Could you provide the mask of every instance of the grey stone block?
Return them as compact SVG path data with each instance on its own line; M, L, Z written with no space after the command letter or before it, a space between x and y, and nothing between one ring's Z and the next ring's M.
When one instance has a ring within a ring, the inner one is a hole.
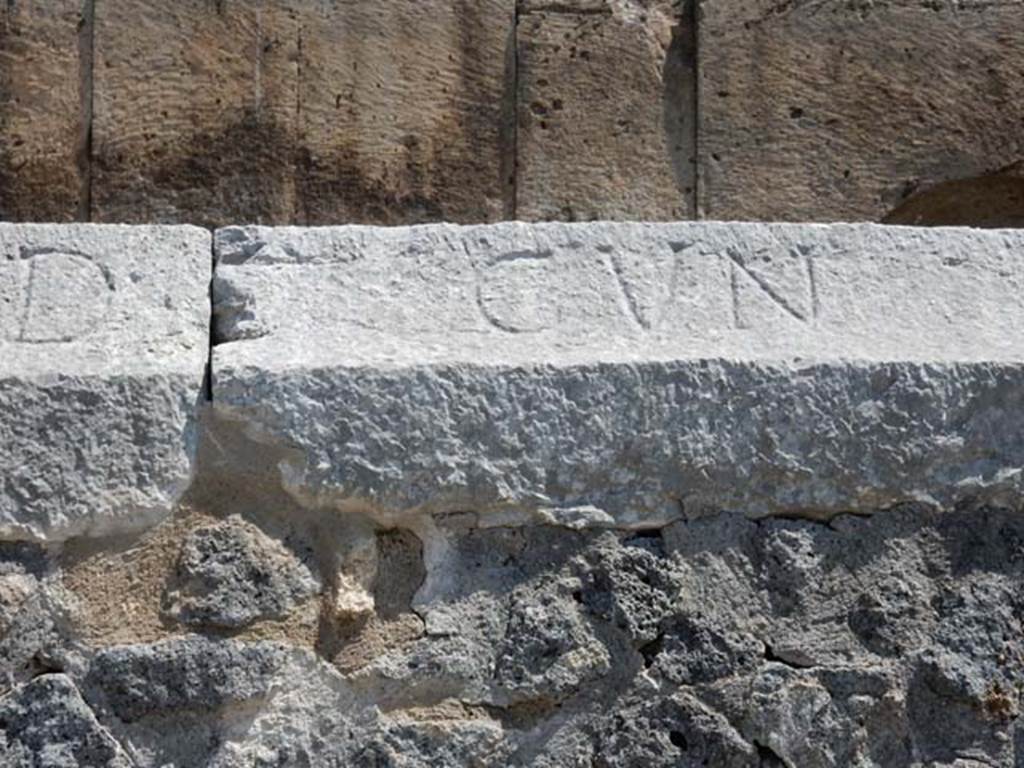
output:
M0 225L0 538L57 540L80 534L103 534L138 526L164 516L190 481L196 411L203 398L202 384L208 351L210 236L197 228Z
M243 421L252 437L294 448L294 458L280 465L285 487L304 504L370 512L383 518L471 509L484 515L482 523L539 520L563 524L648 526L720 509L763 515L831 516L842 511L869 512L902 502L1019 504L1024 446L1024 341L1024 234L1008 231L887 228L870 225L654 224L529 225L510 223L483 227L225 229L216 234L214 407L222 416Z

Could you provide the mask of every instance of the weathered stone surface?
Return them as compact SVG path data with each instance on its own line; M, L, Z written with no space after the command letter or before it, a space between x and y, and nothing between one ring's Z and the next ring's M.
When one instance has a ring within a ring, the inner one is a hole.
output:
M774 768L782 763L770 760L770 755L760 755L756 746L744 740L723 717L705 707L699 700L684 692L652 701L640 697L627 703L603 724L608 729L598 732L591 752L595 766L602 768L623 768L640 765L650 766L711 765L727 768Z
M300 107L298 114L301 144L297 173L298 212L295 220L310 224L359 222L396 224L435 221L483 222L512 216L514 146L511 125L514 111L511 75L505 76L514 58L514 0L439 0L423 3L383 0L370 4L354 0L330 3L302 2Z
M669 220L694 218L696 196L694 171L696 128L695 26L690 0L588 0L564 3L530 0L521 4L518 19L516 216L528 220L571 220L616 219Z
M423 220L490 221L512 214L512 96L506 93L506 59L512 61L514 0L361 3L306 0L210 3L200 0L158 6L138 0L116 0L96 5L94 214L97 221L186 222L214 225L242 222L413 222Z
M237 768L245 766L306 764L311 765L339 765L331 761L349 745L344 729L355 708L338 674L311 655L279 644L208 640L199 636L159 643L113 647L98 652L83 688L104 722L131 753L137 768L204 765Z
M147 522L165 514L190 481L196 410L203 397L202 385L207 354L209 254L209 233L190 228L7 225L0 227L0 538L59 539L86 533L102 533Z
M309 653L263 643L193 639L111 649L98 655L85 687L104 722L130 752L137 767L209 765L221 768L279 765L339 766L346 765L499 765L510 750L500 723L479 713L468 712L455 701L447 705L382 714L367 701L359 699L336 669Z
M368 665L347 676L358 695L390 712L412 714L427 701L459 700L464 708L484 706L502 725L504 757L480 764L547 766L578 765L726 765L731 766L956 765L957 756L971 755L980 764L1013 765L1021 758L1020 687L1024 673L1019 639L1022 529L1019 514L986 509L939 513L913 505L864 518L843 515L828 525L807 521L749 520L727 513L644 533L578 532L540 527L479 529L468 514L442 520L427 549L446 553L433 562L415 608L427 620L423 637L390 646Z
M881 220L914 193L947 181L995 175L992 183L1006 186L997 171L1021 160L1020 126L1024 115L1024 5L1019 0L940 3L918 0L844 3L706 0L700 3L699 215L711 219L814 220ZM989 205L977 206L970 197L994 199L981 178L975 191L961 190L961 206L976 209L982 220L1007 226L1021 217L1020 190L1017 206L993 222ZM934 223L967 223L954 216Z
M133 764L109 733L100 725L71 680L63 674L47 674L37 678L0 702L0 761L10 768L76 768L88 766L98 768L128 768Z
M682 225L507 225L473 228L227 229L216 235L220 262L215 282L214 406L222 416L242 421L254 438L295 449L281 465L282 482L303 503L382 516L472 510L496 520L543 519L567 525L650 525L723 508L754 516L773 514L823 516L919 500L947 507L966 501L1019 505L1024 440L1015 415L1022 405L1020 324L1024 321L1022 237L1013 233L848 226Z
M93 149L93 217L95 221L161 223L186 222L214 226L229 221L292 222L295 207L294 168L299 61L299 21L292 5L269 0L212 2L195 0L158 5L144 0L112 0L96 4Z
M92 2L18 0L0 10L0 217L7 219L225 223L412 223L426 221L480 222L508 218L883 220L902 223L1019 226L1024 214L1020 140L1024 65L1020 0L822 2L770 0L522 0L447 0L422 3L297 0L192 0L160 5L139 0Z
M89 5L76 0L21 0L0 6L0 221L71 221L86 214L84 192L86 162L87 98L89 69L89 20L82 12Z
M10 694L12 690L45 673L80 667L81 658L68 619L67 596L60 586L60 572L40 545L26 542L1 542L0 547L0 700Z
M143 644L85 649L87 663L74 662L68 671L89 707L63 682L59 705L40 683L68 678L46 673L0 700L0 744L50 744L55 755L67 744L122 745L134 768L383 765L442 766L773 766L1012 766L1021 761L1024 736L1019 716L1024 675L1024 520L1018 512L983 508L940 512L921 505L908 505L867 517L840 515L827 523L803 520L750 520L728 512L641 532L578 530L546 526L480 528L481 516L465 512L421 521L422 549L408 530L381 532L374 589L376 616L356 632L338 639L338 657L319 658L307 647L196 636ZM422 619L419 631L369 644L363 631L410 608ZM44 570L34 549L11 550L2 573L29 577ZM26 728L21 714L29 697L44 726ZM14 762L27 765L92 766L104 762L81 757L63 762ZM353 666L349 650L359 644L367 658Z
M285 664L288 651L273 644L247 644L210 641L200 637L189 638L150 645L123 646L106 649L97 655L89 674L89 685L97 690L106 709L122 722L131 723L146 717L184 708L205 711L212 711L230 704L251 700L267 694L277 674Z
M317 594L321 585L310 569L283 546L240 518L234 517L221 523L197 529L189 533L183 544L174 579L167 590L167 614L191 625L237 628L261 618L280 618L300 602Z
M1017 233L846 226L515 224L486 227L230 229L217 234L215 408L203 412L202 472L172 518L145 534L60 542L0 542L0 763L37 768L347 766L651 766L980 768L1024 763L1024 521L1020 508L1023 237ZM158 379L167 398L130 401L115 414L144 412L164 432L135 432L139 445L182 448L182 432L165 429L186 378L197 388L204 358L209 238L193 229L0 228L0 301L9 337L0 351L18 383L80 365L83 381ZM163 465L113 454L111 472L147 489ZM93 489L95 465L84 461L63 474ZM122 530L117 515L82 530ZM106 401L88 400L112 433Z
M1015 628L1020 621L1013 592L1020 579L1021 530L1016 514L984 509L942 514L911 506L875 516L870 520L842 517L828 526L782 521L751 523L725 518L677 525L666 531L666 549L680 558L684 574L676 613L698 617L704 624L761 639L765 650L733 668L759 664L759 670L738 685L724 677L709 686L718 688L713 707L739 726L748 739L770 749L787 764L953 765L966 754L985 764L1014 765L1022 757L1015 719L1022 669ZM654 658L654 669L673 654L665 643ZM687 648L698 649L702 643L686 637ZM726 614L745 619L721 621Z

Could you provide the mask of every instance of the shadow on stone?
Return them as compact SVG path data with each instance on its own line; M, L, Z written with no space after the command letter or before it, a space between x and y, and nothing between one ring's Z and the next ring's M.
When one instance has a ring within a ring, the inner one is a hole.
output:
M1016 173L1013 169L989 175L944 182L910 196L883 219L883 223L918 226L968 226L982 228L1024 228L1024 175L1020 175L1020 168L1015 165Z

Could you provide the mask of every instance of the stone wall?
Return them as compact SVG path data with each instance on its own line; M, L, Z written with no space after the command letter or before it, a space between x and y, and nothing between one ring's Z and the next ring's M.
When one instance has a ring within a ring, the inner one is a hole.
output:
M847 225L508 223L469 227L230 228L0 225L0 764L19 768L249 766L1014 766L1024 761L1021 697L1024 690L1024 344L1024 233Z
M641 219L878 221L1019 226L1024 222L1024 147L1024 2L1020 0L469 0L185 0L163 4L142 0L12 0L0 7L0 217L4 220L301 224L451 221Z

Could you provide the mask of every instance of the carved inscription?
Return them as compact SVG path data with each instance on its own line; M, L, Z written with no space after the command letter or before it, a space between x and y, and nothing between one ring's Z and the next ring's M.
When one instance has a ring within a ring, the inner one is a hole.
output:
M810 249L795 247L783 252L760 250L748 255L731 248L726 254L731 272L731 287L734 327L741 330L755 328L777 318L812 325L819 314L819 304L812 253Z
M598 251L607 255L612 270L623 296L625 313L643 330L649 331L655 328L668 310L677 289L678 267L678 255L688 245L681 245L677 249L674 244L670 251L650 254L626 253L617 252L609 246L599 246Z
M71 342L94 332L106 322L114 289L113 278L105 268L85 255L56 251L25 251L20 258L0 262L0 334L4 340L32 344Z
M587 313L585 297L588 291L592 301L612 301L628 326L641 333L656 332L750 330L782 322L814 326L821 312L812 246L780 244L749 250L735 247L716 252L703 251L696 242L669 242L664 247L630 250L600 244L581 255L581 249L517 251L493 257L477 272L477 302L481 316L490 327L506 333L533 333L558 328L570 319L583 320Z
M477 302L481 313L486 322L495 329L509 333L523 333L538 332L556 326L559 308L551 287L553 275L552 270L555 261L552 251L540 251L519 251L502 254L485 267L482 275L478 275Z

